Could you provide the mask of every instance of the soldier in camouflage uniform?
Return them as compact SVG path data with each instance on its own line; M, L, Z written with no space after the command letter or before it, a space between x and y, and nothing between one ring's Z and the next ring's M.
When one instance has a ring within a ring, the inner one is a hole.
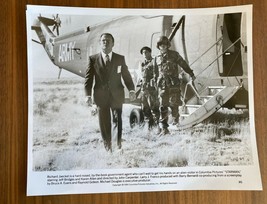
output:
M168 108L169 106L172 112L173 121L173 125L177 125L179 122L179 106L182 105L180 87L180 83L178 70L179 66L183 68L183 70L191 76L192 80L196 79L195 78L194 73L184 59L180 55L179 53L175 51L169 50L170 44L169 39L165 36L160 36L157 41L157 47L160 51L158 55L154 58L154 77L157 82L158 91L159 95L160 109L160 121L162 125L162 135L169 134L168 126Z
M151 55L151 49L148 47L143 47L140 51L144 58L144 61L141 62L140 67L142 76L141 81L141 91L142 95L141 99L142 103L142 108L145 118L145 120L148 120L148 126L149 130L151 130L153 126L158 126L159 120L159 103L157 91L155 87L154 74L153 76L154 71L153 64L153 59Z

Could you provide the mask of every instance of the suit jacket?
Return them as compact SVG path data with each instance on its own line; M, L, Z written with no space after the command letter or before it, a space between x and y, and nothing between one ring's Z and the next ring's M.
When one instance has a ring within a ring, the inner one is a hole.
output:
M120 107L124 101L125 96L124 91L124 87L121 80L122 78L128 90L134 90L134 86L132 78L130 74L127 66L125 62L124 56L117 54L113 52L111 62L109 67L107 68L102 58L101 53L96 54L89 57L89 61L85 76L85 92L86 96L91 96L92 92L93 80L94 82L94 100L96 104L101 107L106 105L110 104L114 107Z

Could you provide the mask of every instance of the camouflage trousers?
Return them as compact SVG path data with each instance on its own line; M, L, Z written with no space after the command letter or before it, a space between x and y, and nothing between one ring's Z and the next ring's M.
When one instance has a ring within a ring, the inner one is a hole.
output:
M158 97L157 92L154 88L153 90L143 90L141 99L142 105L142 109L144 114L145 120L148 120L149 128L153 127L151 126L156 126L159 122L160 113L159 110L159 101Z
M162 128L166 128L169 126L168 123L169 116L168 115L168 108L170 107L173 120L173 122L178 123L179 123L179 106L182 105L180 87L172 87L174 88L159 89L159 94L160 112L160 121L162 125Z

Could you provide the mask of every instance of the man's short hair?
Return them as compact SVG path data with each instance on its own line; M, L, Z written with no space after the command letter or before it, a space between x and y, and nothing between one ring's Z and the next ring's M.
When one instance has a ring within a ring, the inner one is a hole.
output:
M110 36L114 44L114 38L112 34L108 33L104 33L102 34L101 34L100 38L101 40L102 36L107 35L105 36Z
M146 46L145 46L141 48L140 52L142 55L143 51L144 50L145 50L151 53L151 48L150 48Z

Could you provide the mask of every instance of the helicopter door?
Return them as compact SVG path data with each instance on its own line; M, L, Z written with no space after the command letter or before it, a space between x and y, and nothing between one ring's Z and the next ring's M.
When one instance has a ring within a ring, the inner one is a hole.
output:
M217 19L217 31L219 30L221 31L217 33L217 38L221 36L223 37L222 44L218 44L217 47L217 51L219 50L221 51L216 54L221 53L222 55L222 67L221 65L220 67L221 63L218 63L219 67L219 72L220 76L242 76L243 74L242 60L241 51L241 31L240 33L241 25L241 13L233 13L235 14L231 14L219 15Z

